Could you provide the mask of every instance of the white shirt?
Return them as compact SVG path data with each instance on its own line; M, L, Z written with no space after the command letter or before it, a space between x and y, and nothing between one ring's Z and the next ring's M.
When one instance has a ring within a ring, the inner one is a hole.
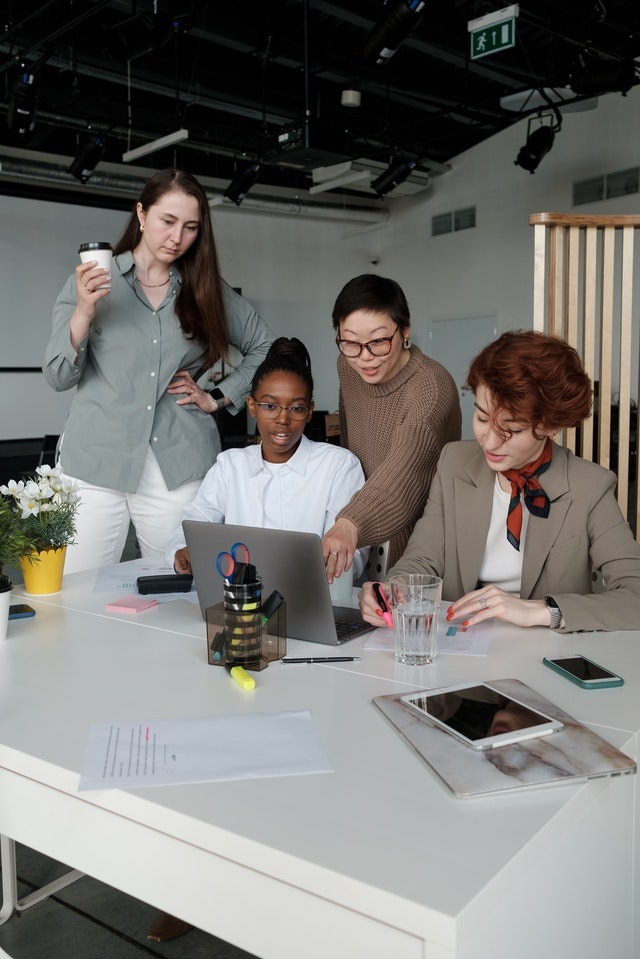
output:
M303 435L297 450L287 462L282 464L266 463L262 458L261 445L230 449L221 453L204 478L195 498L183 508L183 519L312 532L322 536L334 523L337 514L364 484L365 478L358 458L348 450L332 444L311 441ZM174 531L167 544L166 561L172 568L176 551L186 545L181 525ZM357 550L354 559L354 576L360 576L369 552Z
M506 523L511 494L502 490L496 474L490 524L485 548L485 552L480 570L479 581L482 585L495 585L507 592L520 596L524 545L530 512L522 502L523 520L520 541L520 551L516 550L508 541Z

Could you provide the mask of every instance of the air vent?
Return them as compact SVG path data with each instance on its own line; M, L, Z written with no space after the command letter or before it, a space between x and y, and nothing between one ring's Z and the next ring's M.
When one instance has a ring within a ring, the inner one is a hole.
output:
M457 231L473 228L476 226L476 207L470 207L438 215L432 217L431 236L437 236Z
M448 213L432 216L432 225L431 232L432 236L437 236L452 232L452 213Z
M573 206L595 203L602 200L631 195L640 192L640 168L632 168L601 175L587 180L575 182L573 186Z
M606 192L607 198L612 198L634 194L639 192L639 177L640 171L638 167L606 175Z
M605 179L604 175L586 180L573 183L573 204L574 206L592 203L604 199Z
M475 228L476 222L476 211L475 207L471 207L454 211L453 216L454 231L458 231L473 228Z

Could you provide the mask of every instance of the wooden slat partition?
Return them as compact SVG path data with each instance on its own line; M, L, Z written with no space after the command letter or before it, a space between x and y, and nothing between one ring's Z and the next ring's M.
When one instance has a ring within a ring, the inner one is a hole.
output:
M636 242L640 215L599 215L540 213L529 217L534 230L534 329L561 336L577 349L592 380L598 383L599 391L595 406L598 414L597 449L594 456L594 421L592 416L581 428L581 454L609 468L612 430L611 413L612 400L617 397L619 413L617 461L615 467L618 478L617 496L622 511L635 528L640 510L640 483L630 481L630 419L626 412L636 403L640 368L638 356L632 357L634 292L634 281L640 284L640 244ZM576 429L566 430L563 441L572 451L576 449ZM629 503L630 488L635 490L633 501Z

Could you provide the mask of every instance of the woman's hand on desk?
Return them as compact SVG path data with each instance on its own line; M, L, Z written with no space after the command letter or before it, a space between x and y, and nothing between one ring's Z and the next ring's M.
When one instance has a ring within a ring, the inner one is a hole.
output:
M548 627L550 622L549 610L543 600L524 600L512 594L504 592L496 586L490 585L466 594L447 608L447 620L462 621L463 625L473 626L491 618L495 618L521 627L542 626Z
M351 568L358 540L358 531L354 524L346 518L341 518L336 521L333 527L326 532L322 541L323 552L327 575L327 579L330 584L346 570Z

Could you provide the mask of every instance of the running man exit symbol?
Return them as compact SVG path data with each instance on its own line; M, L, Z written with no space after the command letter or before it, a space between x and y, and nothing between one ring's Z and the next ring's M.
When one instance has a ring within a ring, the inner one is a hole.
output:
M478 59L496 52L513 47L515 43L515 17L510 19L471 31L471 59Z

